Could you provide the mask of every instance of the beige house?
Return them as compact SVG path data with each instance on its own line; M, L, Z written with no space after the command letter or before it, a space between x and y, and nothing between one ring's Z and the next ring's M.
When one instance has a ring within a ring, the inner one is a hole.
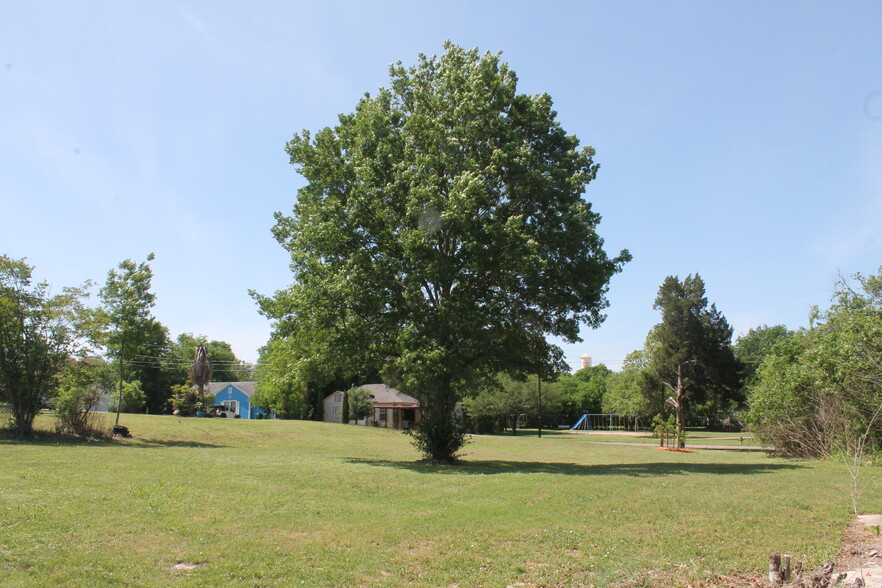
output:
M367 384L357 388L367 390L373 399L374 412L373 417L359 422L359 424L375 424L380 427L408 430L412 428L415 423L419 421L419 401L414 398L384 384ZM338 391L327 396L323 401L323 413L325 422L341 422L342 416L342 408L344 392Z

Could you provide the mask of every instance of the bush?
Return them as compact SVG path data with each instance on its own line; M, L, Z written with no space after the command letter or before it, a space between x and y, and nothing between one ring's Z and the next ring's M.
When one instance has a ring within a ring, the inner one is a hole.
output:
M430 411L423 411L423 417L412 430L405 432L412 437L413 444L422 454L430 456L426 461L449 464L454 463L458 460L460 450L468 443L468 437L464 429L461 418L457 411L453 411L448 415L439 414L440 411Z
M212 394L206 394L200 399L198 393L190 386L185 384L171 387L172 396L169 400L173 407L173 414L177 416L196 416L198 412L202 412L207 415L211 406L215 404L216 397Z
M120 412L131 413L139 413L143 412L146 404L146 395L142 389L141 382L138 380L129 381L123 382L121 403L120 404ZM119 402L119 397L115 399Z
M839 280L834 304L824 313L814 312L811 328L778 341L760 365L749 393L748 425L766 445L773 445L780 454L797 457L823 457L843 452L858 439L868 452L882 450L882 317L882 267L878 276L855 276L861 287L856 289L843 279Z
M59 386L54 401L57 421L56 429L59 433L90 437L110 437L110 430L109 423L105 422L103 416L95 412L103 396L103 392L95 381L95 371L85 367L79 367L70 370L61 377Z

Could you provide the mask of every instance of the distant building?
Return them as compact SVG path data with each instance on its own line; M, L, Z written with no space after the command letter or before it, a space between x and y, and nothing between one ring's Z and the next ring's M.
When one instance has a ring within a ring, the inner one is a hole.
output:
M359 422L361 424L375 424L380 427L408 430L412 428L419 419L419 409L420 405L418 400L384 384L370 384L357 387L368 391L373 400L374 413L373 417ZM323 400L324 422L342 422L342 408L344 392L338 391L329 395Z
M580 369L588 368L592 367L592 356L588 354L583 354L585 355L580 356L580 360L581 364Z
M206 393L215 395L215 405L224 405L231 409L239 418L244 419L260 418L266 417L265 411L252 405L251 397L254 393L256 382L210 382L206 387Z

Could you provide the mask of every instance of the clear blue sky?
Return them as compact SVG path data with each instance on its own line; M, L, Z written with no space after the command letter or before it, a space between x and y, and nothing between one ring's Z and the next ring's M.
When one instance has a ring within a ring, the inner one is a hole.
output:
M0 251L36 265L38 277L60 287L92 279L102 283L108 270L127 257L140 262L153 250L157 317L174 335L186 331L230 342L238 356L254 362L271 329L247 294L249 287L268 294L292 281L286 254L270 235L274 210L289 212L303 181L288 162L283 146L295 131L334 125L338 113L351 112L361 94L387 84L390 62L414 63L418 53L439 53L444 40L502 54L519 76L522 93L549 92L565 129L596 148L601 171L585 194L603 217L599 229L611 254L628 247L635 258L611 283L607 321L600 330L583 330L584 343L563 346L574 367L583 352L616 369L659 319L651 304L665 276L701 273L710 296L740 334L762 323L804 327L811 305L827 306L835 273L876 272L882 259L882 2L436 2L158 2L60 1L4 2L0 19Z

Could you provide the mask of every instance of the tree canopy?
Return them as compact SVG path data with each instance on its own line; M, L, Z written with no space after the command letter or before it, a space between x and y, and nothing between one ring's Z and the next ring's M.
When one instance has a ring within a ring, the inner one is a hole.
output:
M332 377L331 371L379 369L422 400L423 414L419 432L432 459L450 461L459 448L453 408L467 386L502 373L548 375L564 369L561 349L547 342L548 334L578 342L580 325L596 326L602 322L609 280L631 256L625 251L610 259L596 230L600 217L581 196L598 169L591 146L580 148L578 139L561 129L548 94L518 95L516 74L497 56L446 44L443 56L420 56L416 66L392 65L390 86L361 98L354 113L340 115L338 126L297 134L286 146L292 162L307 180L289 217L277 212L274 236L291 254L294 285L272 297L257 296L262 312L276 320L276 335L291 339L301 372Z
M61 294L51 295L49 285L44 282L34 284L32 280L33 267L22 260L13 259L5 255L0 255L0 398L9 402L12 410L13 428L20 433L31 433L34 418L53 391L54 379L75 351L81 347L84 310L82 302L86 294L83 288L64 288Z
M735 343L734 352L743 369L743 378L745 386L750 387L755 379L757 370L764 360L773 350L776 345L783 339L795 335L783 325L772 326L762 325L751 329L744 335L739 337Z

